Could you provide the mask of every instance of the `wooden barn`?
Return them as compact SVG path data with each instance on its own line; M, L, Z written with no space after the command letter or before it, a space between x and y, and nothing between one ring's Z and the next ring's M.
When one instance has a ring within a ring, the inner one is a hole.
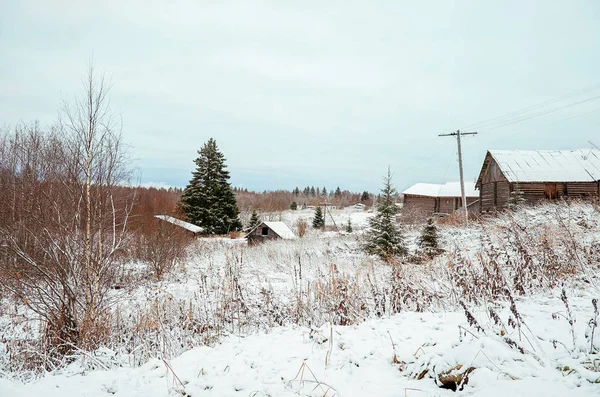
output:
M461 189L459 182L450 182L443 184L418 183L403 191L403 197L404 208L409 209L414 209L422 211L424 215L441 214L450 214L462 207ZM475 188L475 184L471 182L465 182L465 193L467 200L467 205L469 208L479 200L479 195Z
M281 222L275 222L267 221L261 223L253 229L249 231L245 238L248 240L249 245L255 245L263 242L269 240L283 239L288 240L295 239L296 235L291 231L285 223Z
M565 197L577 198L596 197L600 194L600 150L583 149L579 150L552 150L534 151L512 150L496 150L488 151L475 186L479 189L480 207L482 212L488 212L505 208L513 191L520 191L525 202L532 204L544 199L557 199Z
M186 230L190 233L195 236L202 233L204 229L201 227L181 220L167 215L155 215L155 218L172 224L182 228Z

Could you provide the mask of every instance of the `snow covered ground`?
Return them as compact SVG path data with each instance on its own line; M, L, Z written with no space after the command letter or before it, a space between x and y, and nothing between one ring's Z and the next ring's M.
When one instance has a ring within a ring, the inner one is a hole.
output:
M350 218L356 232L350 234L309 230L307 237L291 241L274 241L250 248L240 239L201 239L191 248L189 258L159 282L145 279L121 292L118 321L113 324L115 335L128 335L127 343L117 342L96 352L82 352L74 363L25 384L18 382L24 377L0 367L0 396L134 396L432 396L455 395L452 391L440 388L440 376L460 374L473 367L461 394L479 396L600 396L600 355L589 351L600 348L600 328L591 341L592 298L600 298L599 262L600 252L600 213L592 205L547 205L493 218L467 227L439 226L440 245L446 252L429 263L403 263L401 314L390 310L395 287L390 286L391 267L363 254L358 244L370 212L333 210L336 223L342 224ZM14 323L14 319L33 315L20 308L16 317L10 304L0 307L0 364L5 362L11 341L35 335L37 322ZM493 300L495 282L489 273L496 261L512 287L521 273L524 292L515 302L522 319L518 320L507 299ZM310 220L313 210L298 210L272 216L292 226L300 219ZM406 229L406 239L411 253L416 253L420 228ZM564 287L575 322L571 330L568 313L559 295ZM459 303L462 298L482 329L470 323ZM535 270L541 265L557 268L557 275ZM383 317L377 318L377 299L382 299ZM134 275L145 271L144 265L131 265ZM495 323L489 309L499 314L500 324Z
M559 298L546 293L517 303L524 319L531 328L531 334L544 335L534 343L536 351L522 354L501 342L497 335L481 335L469 327L462 312L430 313L405 312L385 319L371 319L358 325L342 327L326 324L318 328L294 327L280 327L246 336L230 335L213 347L197 347L169 361L154 359L139 368L120 368L109 370L84 371L79 364L73 364L62 373L45 377L38 381L25 384L0 379L0 395L18 397L41 395L48 397L81 396L89 397L100 396L247 396L433 396L454 395L452 391L438 388L435 377L461 364L465 367L475 367L462 391L463 395L482 396L600 396L600 373L587 370L566 351L573 347L568 324L563 318L553 319L553 313L564 314L565 308ZM586 297L571 298L570 304L577 318L576 335L581 338L592 310L590 300ZM474 311L482 324L490 321L482 311ZM459 324L475 334L460 335ZM415 379L424 368L431 368L420 380ZM577 348L590 349L580 338ZM553 348L553 338L565 344ZM511 336L518 339L517 331L511 330ZM504 317L509 312L505 309L499 311Z
M368 223L368 218L372 216L373 212L351 207L340 209L334 209L328 208L325 219L326 225L334 227L336 226L343 231L349 219L354 229L361 229L366 227ZM267 220L274 221L283 221L296 232L295 229L299 220L304 220L311 225L315 210L311 208L294 210L290 210L278 213L270 213L262 214Z

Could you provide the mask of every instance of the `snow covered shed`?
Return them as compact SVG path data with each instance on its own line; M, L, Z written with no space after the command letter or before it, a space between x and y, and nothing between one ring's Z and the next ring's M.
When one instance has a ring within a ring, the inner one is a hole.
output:
M253 245L258 244L267 240L283 239L288 240L295 239L296 235L291 231L285 223L281 222L274 222L269 221L261 223L247 233L246 237L248 241L249 245Z
M600 150L584 149L577 150L538 150L534 151L518 150L492 150L487 152L476 185L479 190L481 212L487 212L506 207L512 192L520 191L526 203L535 203L543 199L556 199L566 197L578 198L597 197L600 193Z
M426 215L439 214L449 214L462 207L462 200L460 182L448 182L444 184L418 183L403 191L403 196L404 208L422 210ZM468 208L479 200L479 195L475 189L475 184L471 182L465 182L465 192Z
M155 215L155 218L172 224L182 228L190 232L194 236L201 233L204 229L201 227L181 220L167 215Z

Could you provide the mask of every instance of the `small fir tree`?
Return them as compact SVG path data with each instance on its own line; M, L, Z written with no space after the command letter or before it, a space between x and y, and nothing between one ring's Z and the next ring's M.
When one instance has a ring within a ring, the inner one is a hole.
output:
M349 217L348 219L345 230L348 233L352 233L353 231L351 220Z
M313 228L317 229L322 228L324 227L325 223L324 216L321 207L317 207L315 210L314 216L312 224Z
M507 203L508 208L513 210L517 208L525 202L524 195L522 191L521 191L518 182L516 185L515 183L515 188L510 194L509 199Z
M239 213L236 202L236 198L231 186L228 181L230 176L226 168L224 155L218 150L215 139L210 138L198 152L199 157L194 160L197 167L192 174L192 178L182 194L178 207L186 216L188 221L202 227L205 234L223 234L241 229L242 225L238 217Z
M326 197L328 196L328 192L326 188L324 186L321 191L321 196Z
M368 201L370 198L370 194L366 191L364 191L361 196L360 200L361 202Z
M252 230L258 226L261 222L261 221L256 211L254 210L253 210L247 229L248 231Z
M436 251L438 247L438 243L437 228L434 222L433 218L429 217L427 223L423 229L419 241L420 246L425 252L430 254Z
M369 254L377 255L384 260L388 261L393 257L406 254L407 250L404 243L404 237L402 231L396 223L396 219L397 208L394 197L396 191L391 182L391 174L388 167L388 173L384 180L384 186L381 191L380 198L377 203L377 213L369 219L369 224L370 228L366 234L362 247L365 252Z
M290 205L290 209L295 211L296 209L297 211L298 206L296 202L294 200Z

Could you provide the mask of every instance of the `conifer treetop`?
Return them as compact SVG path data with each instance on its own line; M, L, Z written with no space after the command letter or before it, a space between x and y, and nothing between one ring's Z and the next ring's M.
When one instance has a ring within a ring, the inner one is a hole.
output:
M241 229L241 223L238 218L239 212L237 208L235 195L229 183L229 173L226 169L225 158L218 148L214 139L210 138L198 152L199 156L194 161L196 168L192 173L192 179L183 192L178 206L186 216L188 221L204 228L205 234L225 234L231 231L235 231Z

